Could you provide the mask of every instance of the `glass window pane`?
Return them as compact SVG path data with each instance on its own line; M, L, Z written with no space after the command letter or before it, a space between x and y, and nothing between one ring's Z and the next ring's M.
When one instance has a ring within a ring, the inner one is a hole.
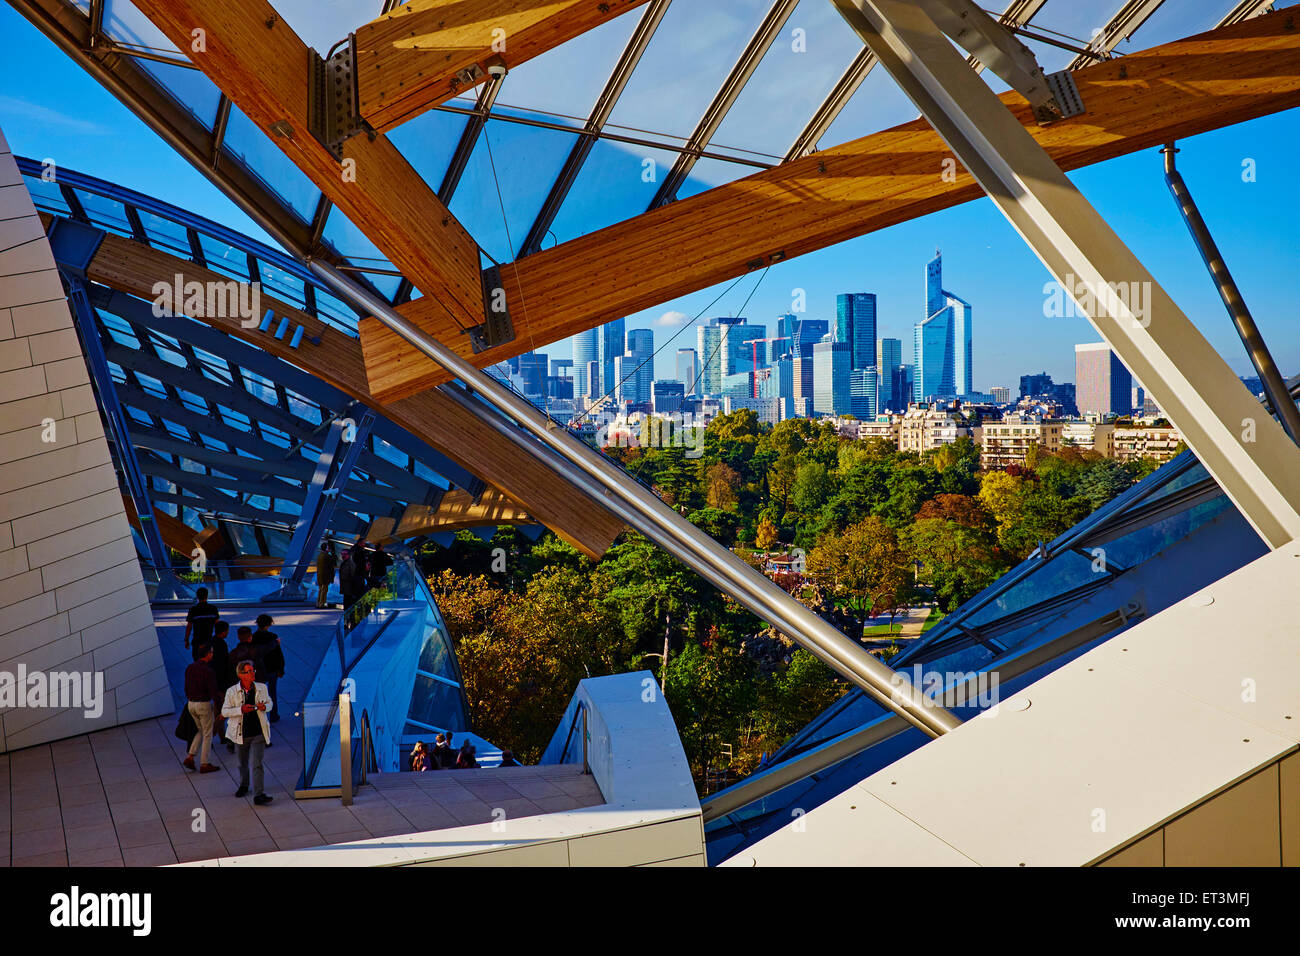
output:
M180 51L155 25L128 0L105 0L105 11L103 17L103 28L106 33L121 44L163 54L180 56Z
M144 210L139 210L142 225L151 245L169 250L187 259L191 258L191 250L186 229L178 223Z
M215 123L221 93L215 84L200 70L140 58L136 63L152 76L162 89L180 106L189 112L207 129L211 130Z
M555 236L546 238L541 245L545 248L611 225L646 211L656 193L659 184L671 168L677 156L676 152L602 140L594 145L551 228Z
M266 135L236 106L232 106L222 147L241 159L254 172L305 222L310 221L319 200L320 192L310 181Z

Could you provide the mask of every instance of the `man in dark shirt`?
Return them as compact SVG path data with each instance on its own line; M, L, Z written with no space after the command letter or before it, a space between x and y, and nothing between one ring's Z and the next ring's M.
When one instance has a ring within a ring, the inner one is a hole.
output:
M266 684L272 699L273 706L269 719L272 723L279 720L278 679L284 675L285 659L278 635L269 629L274 622L270 615L263 613L256 618L257 627L252 636L252 643L260 648L265 664L265 675L259 678Z
M213 655L211 665L219 690L223 691L237 681L229 664L229 648L227 641L229 622L221 619L215 624L212 646ZM217 712L213 729L214 741L220 740L224 719ZM234 744L226 740L227 751L234 753Z
M198 646L211 643L215 625L220 616L219 610L207 601L208 591L205 587L199 587L196 591L197 603L188 610L184 642L186 648L191 648L191 632L193 632L193 658L198 661Z
M190 744L184 766L191 770L195 769L195 751L201 749L200 773L216 772L219 768L209 762L215 713L214 704L222 699L211 664L213 655L211 647L205 643L197 643L195 651L198 658L186 668L184 679L187 706L198 728Z
M255 673L255 680L260 683L267 683L268 677L268 669L264 652L264 646L253 642L253 630L245 624L239 627L237 632L238 642L230 652L228 658L229 667L237 680L239 669L239 664L246 660L254 663Z

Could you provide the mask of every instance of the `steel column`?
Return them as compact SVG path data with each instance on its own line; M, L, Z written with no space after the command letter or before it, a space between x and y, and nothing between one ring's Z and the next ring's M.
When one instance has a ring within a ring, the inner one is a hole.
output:
M1267 399L1277 413L1283 428L1293 441L1300 442L1300 413L1260 333L1233 277L1175 163L1176 148L1170 143L1163 151L1165 158L1165 179L1172 195L1261 381Z
M1269 547L1277 548L1300 536L1300 450L1261 407L1174 302L1029 133L983 82L975 81L970 68L921 8L896 0L832 0L951 149L1047 267L1062 290L1076 302L1133 375L1150 389L1188 444Z
M117 459L137 516L141 534L158 575L158 584L153 600L178 600L192 598L192 594L179 580L172 569L171 558L156 525L148 478L141 467L131 440L127 419L118 398L99 334L97 319L84 281L68 272L62 272L69 289L69 298L94 386L110 437L117 451Z

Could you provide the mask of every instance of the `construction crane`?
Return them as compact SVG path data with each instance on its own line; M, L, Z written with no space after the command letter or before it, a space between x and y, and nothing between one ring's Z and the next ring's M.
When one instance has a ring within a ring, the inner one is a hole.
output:
M759 395L759 388L757 376L758 367L757 364L757 345L761 343L769 343L788 340L792 337L786 336L770 338L755 340L750 340L753 363L752 386L752 398L758 399Z

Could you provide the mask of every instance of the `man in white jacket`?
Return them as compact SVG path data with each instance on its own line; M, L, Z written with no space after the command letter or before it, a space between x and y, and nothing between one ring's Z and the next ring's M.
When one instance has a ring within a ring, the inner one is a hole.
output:
M226 737L237 747L240 770L240 785L235 796L244 797L248 793L250 755L252 764L253 802L259 806L269 804L273 799L264 793L264 776L263 759L265 747L270 742L270 729L267 715L274 707L266 684L254 682L255 668L252 661L241 661L236 669L239 682L226 691L221 714L227 718Z

